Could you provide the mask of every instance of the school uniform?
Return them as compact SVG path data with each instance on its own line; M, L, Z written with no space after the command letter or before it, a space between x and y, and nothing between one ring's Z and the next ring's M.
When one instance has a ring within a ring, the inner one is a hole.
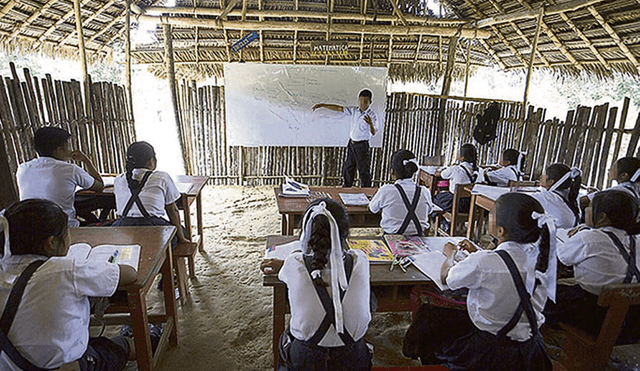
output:
M90 306L88 297L107 297L113 295L117 288L119 279L119 265L103 262L89 261L85 259L65 257L54 257L48 258L36 255L17 255L0 260L0 302L4 311L11 288L15 280L31 262L47 259L35 272L28 282L8 335L10 340L19 353L34 365L43 368L57 368L63 364L81 359L80 364L82 370L87 366L87 354L96 359L104 357L119 370L126 365L129 349L125 339L120 337L114 341L104 338L90 338L88 329L90 317ZM20 370L4 352L0 355L0 370Z
M371 319L370 306L370 286L369 265L366 255L360 251L349 250L345 257L345 270L347 274L348 288L342 293L342 305L345 334L338 334L335 328L332 297L338 293L331 292L331 285L320 287L313 283L310 273L311 255L306 255L300 252L294 253L287 258L277 277L287 285L291 314L290 327L281 340L288 340L281 350L280 370L316 370L321 371L338 370L370 370L371 354L363 339ZM322 273L323 277L329 278L331 267L326 266Z
M456 187L459 184L470 184L475 183L478 176L478 171L473 169L473 164L464 161L457 165L452 166L445 169L441 172L441 178L449 180L449 190L451 193L455 193Z
M568 205L569 189L566 189L550 191L542 187L539 192L533 193L530 195L540 202L546 212L556 219L555 223L557 228L568 229L575 227L578 223L579 219L574 213Z
M433 209L430 192L425 186L418 186L409 178L406 179L398 179L393 185L389 184L382 186L373 197L369 204L369 208L371 212L376 213L382 211L382 216L380 225L386 234L421 235L424 230L429 228L429 216ZM409 213L409 208L415 204L414 210L416 218L411 217L414 214ZM416 195L419 189L418 199ZM400 192L404 192L405 198ZM405 201L408 201L408 207Z
M486 170L484 173L484 179L487 183L501 187L506 187L509 185L509 181L522 181L522 174L516 165L508 165L508 166L500 168L496 170Z
M504 242L492 251L485 250L476 252L452 267L447 276L447 284L451 290L468 288L467 305L468 314L473 325L467 334L449 344L444 344L442 352L437 355L449 369L487 370L551 370L551 362L546 353L543 341L538 329L544 321L544 317L541 313L546 300L546 278L543 273L535 271L536 257L536 243L521 244L513 242ZM531 298L528 298L525 286L530 279L536 281ZM522 304L524 311L517 311Z
M80 224L76 217L76 211L74 207L75 192L78 187L85 189L91 187L94 183L94 178L77 165L55 159L55 158L42 156L19 165L16 175L20 196L20 200L35 198L46 199L58 204L68 216L68 223L69 227L78 227Z
M370 150L369 141L372 136L369 125L364 118L368 115L371 119L375 129L379 131L379 126L376 114L370 106L362 113L359 107L343 107L343 113L349 117L350 129L350 139L347 146L347 156L344 164L343 173L343 187L353 187L356 169L360 175L361 187L371 187L370 162Z

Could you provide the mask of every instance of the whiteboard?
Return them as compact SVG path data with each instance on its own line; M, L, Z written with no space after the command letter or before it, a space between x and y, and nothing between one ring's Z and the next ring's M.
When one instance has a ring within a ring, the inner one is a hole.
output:
M377 131L370 141L372 147L381 147L385 115L387 68L335 66L291 65L244 63L227 63L224 68L227 135L227 140L230 145L250 146L345 146L349 139L349 116L341 112L337 112L322 108L312 111L312 107L317 103L327 103L345 106L358 106L358 94L364 87L372 91L373 98L371 107L377 117Z

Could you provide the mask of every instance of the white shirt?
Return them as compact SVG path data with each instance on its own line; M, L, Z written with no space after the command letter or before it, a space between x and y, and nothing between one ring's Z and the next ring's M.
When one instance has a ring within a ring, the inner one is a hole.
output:
M444 179L449 179L449 190L451 193L455 193L456 187L459 184L463 184L462 185L474 183L477 179L477 171L473 171L473 164L466 162L461 162L460 164L449 167L441 172L441 177ZM476 178L476 179L471 179L469 175ZM474 172L476 174L474 177Z
M494 183L498 186L503 187L507 187L510 180L516 181L520 181L522 178L521 172L517 169L517 165L509 165L496 170L485 170L484 175L486 181Z
M49 157L39 157L35 159L19 165L16 175L20 196L20 200L34 198L47 199L59 205L67 215L69 227L78 227L80 224L76 217L76 212L74 207L75 193L77 186L84 189L89 188L94 184L94 178L81 168L76 165Z
M557 228L568 229L573 228L576 224L576 217L565 201L564 197L568 197L569 189L557 190L551 192L544 188L540 188L540 191L535 193L530 193L530 195L540 202L546 212L556 219L555 223Z
M573 267L575 279L581 287L592 294L599 295L604 285L622 283L626 275L628 266L620 252L611 239L604 231L613 232L620 240L625 248L629 253L629 235L624 231L610 226L597 229L583 230L571 237L563 244L558 244L557 252L559 260L565 265ZM636 240L636 261L640 263L640 241L637 236L633 236ZM636 282L635 277L631 282Z
M514 314L520 301L515 285L506 265L496 252L488 250L482 250L471 254L465 259L452 267L448 273L446 281L448 286L454 290L465 287L469 288L467 300L467 310L472 321L477 328L495 335L505 326ZM537 248L534 243L526 244L521 244L513 242L503 242L496 249L507 251L515 263L525 283L528 275L534 274L543 283L538 285L532 298L532 303L537 319L538 327L544 323L544 317L541 313L546 302L546 276L540 272L535 271L535 260L527 266L527 252ZM510 339L517 341L527 341L532 335L528 320L524 312L517 324L507 335Z
M66 257L50 257L34 274L28 282L14 321L9 333L9 338L20 353L35 365L44 368L56 368L63 364L77 360L85 353L88 344L89 334L90 307L88 297L109 297L116 291L119 279L119 270L118 265L105 262L98 262ZM45 259L41 256L31 255L19 255L0 262L0 301L3 310L14 280L32 261ZM14 365L4 351L0 357L0 370L21 370Z
M377 213L382 210L382 216L380 226L387 234L395 234L402 225L407 214L407 209L401 197L399 192L394 185L388 184L380 188L369 203L370 212ZM425 186L421 186L421 191L420 198L417 206L415 212L424 231L429 228L429 216L433 209L430 191ZM416 189L416 185L411 178L396 180L395 184L399 184L404 190L410 203L412 202ZM417 235L418 233L412 220L405 230L405 235Z
M315 333L319 327L326 313L316 292L313 282L307 269L301 252L293 252L285 261L277 277L287 285L291 312L290 329L291 333L296 339L304 341L309 340ZM348 286L343 299L342 304L345 330L357 341L366 334L371 318L370 307L370 282L369 263L365 254L358 250L349 250L348 253L352 255L354 263ZM318 345L325 347L343 346L344 344L337 334L332 324L327 333ZM323 278L328 279L330 275L329 262L322 273ZM332 298L330 284L326 288Z
M165 172L157 171L152 172L139 195L141 201L150 216L154 216L161 217L165 215L165 206L175 202L179 199L181 195L171 177ZM119 174L114 181L114 193L116 198L117 214L123 217L123 212L127 203L131 197L131 193L126 178L126 174ZM134 202L127 216L130 217L144 217ZM132 175L134 179L140 180L149 169L134 169Z
M350 139L353 141L358 141L369 140L372 136L369 125L364 118L367 114L371 117L373 125L376 130L379 130L377 116L370 106L363 112L361 112L359 107L343 107L343 112L349 116L350 128Z
M627 182L623 182L606 190L617 190L626 192L638 199L640 199L640 182L633 183L628 181ZM593 200L594 196L599 192L595 192L588 194L589 200Z

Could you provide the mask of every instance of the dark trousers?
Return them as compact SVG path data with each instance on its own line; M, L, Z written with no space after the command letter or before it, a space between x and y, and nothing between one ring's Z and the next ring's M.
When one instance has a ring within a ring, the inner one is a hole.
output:
M127 364L129 352L129 346L125 338L120 335L112 339L102 337L90 338L87 350L83 356L78 360L81 371L122 371Z
M370 162L370 149L368 140L353 142L355 141L349 140L347 147L347 156L344 164L343 173L343 187L352 187L354 182L355 174L357 169L360 175L360 187L371 187Z

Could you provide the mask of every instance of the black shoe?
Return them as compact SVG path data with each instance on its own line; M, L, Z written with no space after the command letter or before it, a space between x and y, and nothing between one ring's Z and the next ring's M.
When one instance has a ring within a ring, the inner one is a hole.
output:
M149 331L152 350L152 353L155 354L157 348L163 333L163 326L162 324L158 325L155 325L150 323L149 326Z

